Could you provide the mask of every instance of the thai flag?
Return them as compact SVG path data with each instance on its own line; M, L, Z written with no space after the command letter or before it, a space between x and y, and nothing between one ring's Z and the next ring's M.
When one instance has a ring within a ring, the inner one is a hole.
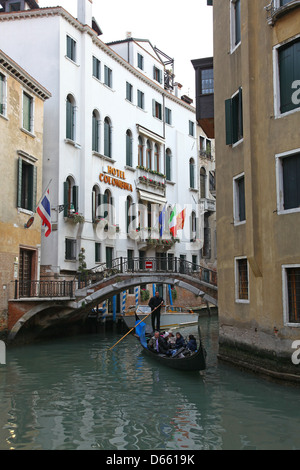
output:
M38 213L42 220L42 225L47 227L47 229L45 232L45 237L49 236L52 230L51 221L51 209L49 193L49 189L48 189L41 201L37 209L37 213Z

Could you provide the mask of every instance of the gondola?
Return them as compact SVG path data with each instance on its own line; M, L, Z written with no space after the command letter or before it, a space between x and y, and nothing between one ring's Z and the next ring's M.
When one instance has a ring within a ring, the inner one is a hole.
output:
M206 369L206 352L202 344L201 339L199 333L199 339L200 343L197 351L183 357L180 357L181 355L174 357L156 353L150 350L142 344L139 336L135 334L135 336L139 342L142 348L142 352L147 356L164 365L171 368L184 371L202 371ZM135 315L136 319L136 323L140 321L138 315ZM146 340L151 338L150 337L149 333L146 333Z

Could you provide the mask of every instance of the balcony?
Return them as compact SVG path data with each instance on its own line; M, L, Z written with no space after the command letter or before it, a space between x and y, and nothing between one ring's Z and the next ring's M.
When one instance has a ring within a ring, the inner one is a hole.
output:
M160 238L158 229L148 228L142 228L138 233L137 241L138 241L140 250L146 250L150 248L154 248L158 251L166 251L172 248L175 244L181 240L172 237L170 233L166 232L162 233L164 234Z
M300 0L292 0L287 3L286 4L281 6L280 4L280 0L271 0L270 4L265 7L265 9L267 12L267 18L268 24L272 25L273 26L278 19L296 8L300 7Z
M216 201L214 200L209 199L205 198L201 198L200 201L201 207L204 212L216 212Z
M165 197L166 191L166 186L165 175L153 170L147 169L145 167L137 166L137 179L136 181L137 189L144 190L155 194L162 197Z

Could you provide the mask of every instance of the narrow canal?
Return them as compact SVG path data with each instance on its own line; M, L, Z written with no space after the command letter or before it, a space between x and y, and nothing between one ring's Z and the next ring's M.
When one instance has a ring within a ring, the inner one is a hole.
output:
M175 450L179 452L188 450L263 449L300 449L299 420L299 389L276 384L219 364L216 357L218 340L218 320L214 317L201 319L201 328L208 355L208 369L203 376L198 373L185 373L168 369L143 356L134 337L129 336L110 352L106 350L122 337L122 333L110 330L88 335L50 341L24 347L11 348L7 352L7 364L0 366L0 449L73 450ZM186 335L191 332L189 327L181 331Z

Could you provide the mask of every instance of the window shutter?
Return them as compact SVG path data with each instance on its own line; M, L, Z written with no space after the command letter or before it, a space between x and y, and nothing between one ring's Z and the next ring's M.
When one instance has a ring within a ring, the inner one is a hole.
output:
M233 142L232 121L232 101L231 99L227 99L225 102L225 114L226 134L226 145L231 145Z
M243 221L246 220L245 205L245 181L244 177L242 178L240 178L238 182L238 187L239 207L239 221Z
M67 99L66 110L66 138L72 140L74 140L74 122L73 106L70 100L71 99Z
M283 176L284 198L284 209L286 210L296 208L300 206L300 154L296 154L298 155L283 158L282 162L283 168Z
M92 221L94 224L96 217L96 192L94 191L92 191Z
M72 193L73 197L73 203L75 212L78 212L78 204L79 200L78 199L79 187L75 185L74 185L72 189L73 195Z
M17 207L21 207L22 195L22 159L20 156L18 159L18 175L17 194Z
M33 175L32 200L32 211L35 212L36 212L37 193L37 167L35 166L33 166Z
M238 105L239 107L238 111L239 115L239 139L243 137L243 102L242 93L242 89L240 86L239 91L239 101Z
M166 159L166 179L169 181L171 181L171 158L169 154L167 152Z
M69 195L69 182L67 181L66 180L63 184L64 188L64 217L68 217L70 207L69 209L68 193Z
M155 111L155 101L153 98L152 103L152 112L154 118L156 116Z
M106 218L108 217L108 206L107 208L108 202L108 196L109 195L105 194L103 196L103 207L104 205L103 217Z
M132 147L131 136L128 134L126 134L126 165L131 166L132 166Z

